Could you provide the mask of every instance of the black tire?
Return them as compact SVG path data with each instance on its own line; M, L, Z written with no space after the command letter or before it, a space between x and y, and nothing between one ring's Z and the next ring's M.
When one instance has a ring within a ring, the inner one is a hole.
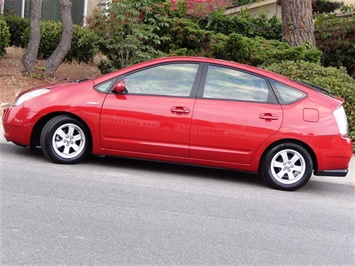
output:
M282 143L270 149L265 156L261 168L263 177L268 185L276 189L291 191L296 190L304 186L309 180L312 174L313 168L313 161L308 151L300 145L292 143Z
M60 115L55 117L54 117L47 122L43 128L41 133L40 140L41 148L45 156L52 161L56 163L67 164L72 164L80 162L86 157L89 152L89 146L90 140L88 130L84 124L76 119L66 115Z

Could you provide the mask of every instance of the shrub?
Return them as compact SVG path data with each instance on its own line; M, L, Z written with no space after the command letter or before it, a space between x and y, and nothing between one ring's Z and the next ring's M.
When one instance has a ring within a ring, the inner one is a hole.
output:
M198 22L201 28L207 30L213 31L215 33L220 33L227 34L238 33L247 37L254 37L258 36L263 38L268 39L282 40L282 24L281 20L276 17L268 18L265 13L261 13L256 16L251 15L248 10L242 10L239 14L232 17L228 17L221 12L214 12L210 14L199 19Z
M267 40L261 37L250 38L237 34L232 34L226 37L222 37L218 35L211 45L211 51L210 56L251 65L255 66L266 65L283 60L289 60L293 61L302 60L306 60L317 63L320 62L322 51L313 48L309 49L305 46L291 47L286 43L275 40Z
M269 19L265 13L261 13L257 16L252 16L248 10L243 10L240 14L233 17L234 31L243 35L247 37L254 37L258 36L262 37L266 39L282 40L282 21L275 16Z
M97 48L96 44L97 40L96 36L91 29L75 25L74 27L71 48L68 53L65 59L69 61L75 60L79 62L83 62L87 63L93 60L93 58L97 52ZM54 51L60 41L62 30L62 25L59 21L45 20L41 20L41 37L38 54L38 59L48 59ZM29 37L29 28L24 31L23 38L26 44L28 43Z
M61 23L56 21L50 20L42 20L41 23L41 38L39 46L38 54L38 58L41 59L46 59L50 57L53 52L56 48L60 40L61 33L62 27L61 28ZM23 37L24 43L28 44L30 32L30 28L29 28L24 31Z
M191 55L199 55L203 50L208 49L210 43L210 39L212 35L211 31L202 30L198 24L189 19L183 18L172 18L167 21L169 26L165 28L159 33L161 36L165 36L167 40L162 42L157 48L163 52L168 54ZM186 51L186 53L182 54L182 51Z
M221 12L213 12L199 19L198 18L198 23L201 28L207 30L212 31L215 33L231 34L231 33L235 32L235 25L231 17L225 15Z
M75 60L80 63L82 62L87 63L91 62L96 54L97 54L98 48L96 44L98 39L96 35L91 28L84 27L76 25L75 24L74 28L71 48L70 49L66 57L66 60L71 61Z
M16 15L8 15L4 16L4 18L9 28L10 34L10 46L23 47L24 47L28 44L23 41L23 35L26 30L29 30L30 24L29 20L26 18L21 18L20 16Z
M349 75L355 78L355 16L344 18L321 18L316 20L315 27L315 33L316 43L317 47L323 51L322 64L326 66L332 66L337 67L344 66L347 70Z
M0 56L4 56L2 55L6 54L6 47L10 46L9 45L10 38L10 34L9 29L6 22L4 20L0 19Z
M267 69L289 77L289 78L298 80L318 85L328 89L332 92L333 95L338 96L345 99L344 107L348 116L350 136L355 141L355 79L348 75L345 68L341 67L340 68L330 67L324 67L319 64L301 61L299 62L284 61L284 62L272 64L266 67ZM355 152L355 143L354 141L353 151Z
M107 57L99 66L101 72L105 73L157 57L161 56L163 53L156 48L165 38L156 33L159 29L165 25L165 16L159 13L150 14L156 11L154 0L146 0L142 1L136 0L122 0L118 1L112 1L108 6L108 11L105 7L94 14L92 19L90 25L95 31L99 38L98 42L100 51Z

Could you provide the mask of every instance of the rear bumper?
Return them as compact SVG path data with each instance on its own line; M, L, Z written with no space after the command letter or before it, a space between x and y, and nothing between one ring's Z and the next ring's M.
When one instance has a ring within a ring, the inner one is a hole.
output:
M330 176L341 177L345 177L348 173L348 169L340 169L338 170L328 170L318 171L314 171L314 175L319 176Z
M328 135L326 136L320 136L316 137L311 140L312 148L315 153L316 159L316 166L314 170L314 175L321 176L336 176L343 177L347 175L350 161L352 156L352 141L350 138L339 135Z

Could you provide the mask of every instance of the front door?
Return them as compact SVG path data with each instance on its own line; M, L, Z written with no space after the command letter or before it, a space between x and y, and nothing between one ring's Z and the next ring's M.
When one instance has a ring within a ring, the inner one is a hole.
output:
M195 97L197 85L196 80L199 64L185 63L171 63L151 67L128 74L124 78L127 92L123 94L108 94L103 106L101 118L101 136L103 149L113 150L146 154L152 154L187 157L189 154L189 137L192 115L195 101Z

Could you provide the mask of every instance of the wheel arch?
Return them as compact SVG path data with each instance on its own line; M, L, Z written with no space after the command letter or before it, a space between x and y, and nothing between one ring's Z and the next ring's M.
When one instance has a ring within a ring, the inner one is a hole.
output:
M31 135L30 147L33 148L40 146L40 138L41 132L43 128L48 121L54 117L61 115L66 115L73 118L78 120L86 127L87 131L89 134L89 150L92 151L93 143L92 137L92 133L89 127L85 121L78 116L71 113L65 112L55 112L46 115L39 119L33 128Z
M259 162L258 171L261 172L262 165L264 162L265 157L268 152L274 147L280 144L288 143L297 144L301 146L306 149L309 153L312 159L313 163L313 170L314 170L318 169L318 165L317 158L312 148L304 142L296 139L281 139L283 140L279 140L271 144L266 148L262 154L261 158Z

